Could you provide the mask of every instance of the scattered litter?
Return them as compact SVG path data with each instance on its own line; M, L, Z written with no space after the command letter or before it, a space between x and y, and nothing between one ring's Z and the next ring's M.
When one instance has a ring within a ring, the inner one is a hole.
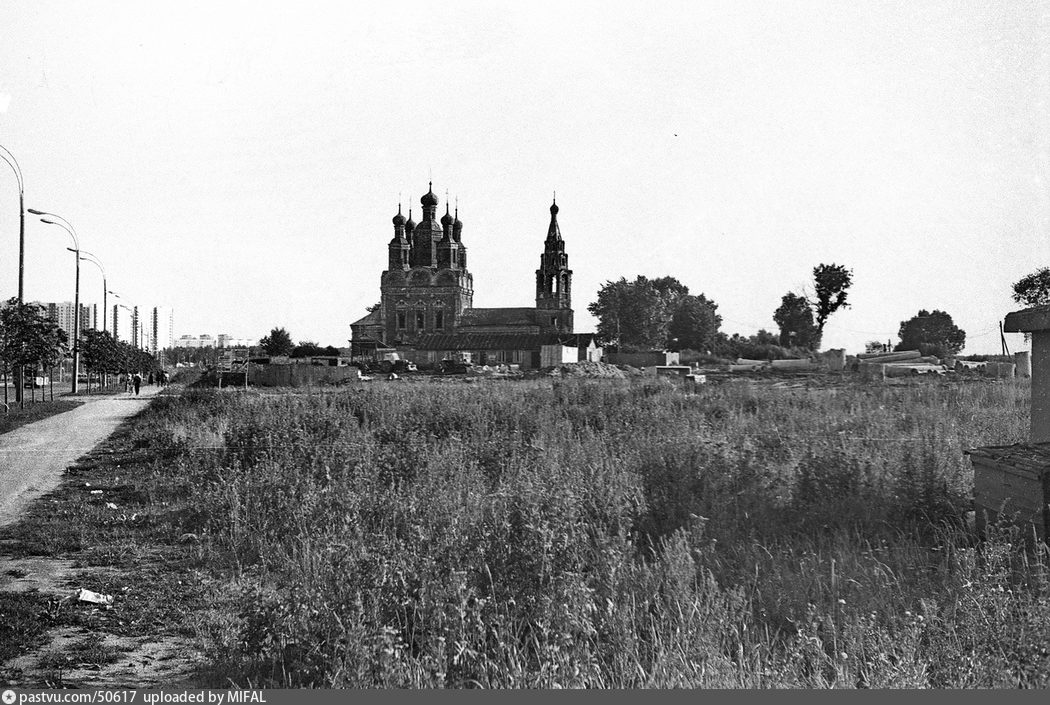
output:
M114 503L112 502L107 502L105 506L107 507L105 508L112 510L116 510L120 508Z
M113 596L102 594L83 588L81 588L72 595L78 601L109 606L113 605Z
M93 495L99 495L103 493L103 491L99 489L95 489L97 490L91 490L89 493Z
M182 543L199 543L199 538L196 534L192 533L184 533L179 540Z

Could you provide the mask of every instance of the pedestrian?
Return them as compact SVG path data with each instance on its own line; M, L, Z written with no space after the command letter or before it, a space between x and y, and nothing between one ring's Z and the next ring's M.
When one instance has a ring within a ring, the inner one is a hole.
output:
M148 384L152 387L155 383L154 373L151 370L148 375Z
M140 373L136 372L132 379L133 379L133 383L135 394L139 395L140 391L140 387L142 383L143 379Z

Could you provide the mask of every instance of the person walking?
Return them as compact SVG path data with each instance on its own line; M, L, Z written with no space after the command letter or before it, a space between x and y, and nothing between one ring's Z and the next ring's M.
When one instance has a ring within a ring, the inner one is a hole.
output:
M141 386L143 379L140 373L136 372L132 379L133 379L133 383L135 394L139 395Z

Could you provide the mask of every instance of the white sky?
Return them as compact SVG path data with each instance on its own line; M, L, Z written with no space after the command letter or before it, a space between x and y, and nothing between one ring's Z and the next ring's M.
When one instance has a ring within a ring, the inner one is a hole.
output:
M727 333L776 329L771 317L785 291L804 291L816 263L842 263L854 269L853 306L829 319L824 345L859 350L867 339L895 340L899 324L922 308L947 310L967 333L967 352L998 352L998 322L1011 309L1010 284L1050 260L1050 6L1036 2L663 2L237 3L51 2L6 0L0 8L0 142L22 162L28 207L60 213L75 225L83 248L103 259L111 288L139 306L173 305L176 335L225 332L254 339L281 325L296 339L345 346L351 323L376 301L399 196L416 216L431 173L443 213L446 188L459 202L478 306L530 306L554 189L574 282L577 331L594 330L586 307L606 279L671 275L717 302ZM64 232L32 221L27 226L26 299L72 300L73 262ZM16 294L18 222L15 179L0 163L0 297ZM82 268L82 300L102 298L98 270Z

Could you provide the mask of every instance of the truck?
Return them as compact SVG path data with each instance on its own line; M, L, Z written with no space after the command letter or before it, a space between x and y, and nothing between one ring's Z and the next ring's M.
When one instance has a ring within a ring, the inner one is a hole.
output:
M417 372L418 370L417 366L412 362L401 358L399 354L394 350L388 349L377 349L375 356L375 369L384 374L394 373Z
M436 369L439 374L465 374L471 366L472 356L471 352L460 351L453 354L437 363Z

